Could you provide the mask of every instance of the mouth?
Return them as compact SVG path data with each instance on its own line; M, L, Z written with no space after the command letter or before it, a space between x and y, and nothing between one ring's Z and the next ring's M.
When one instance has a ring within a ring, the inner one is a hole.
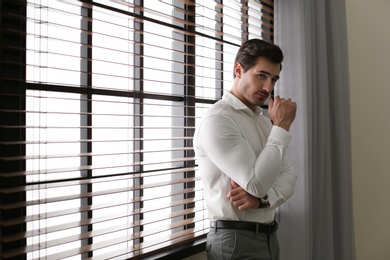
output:
M269 93L258 92L255 94L259 97L257 98L263 99L267 99L269 95L267 94Z

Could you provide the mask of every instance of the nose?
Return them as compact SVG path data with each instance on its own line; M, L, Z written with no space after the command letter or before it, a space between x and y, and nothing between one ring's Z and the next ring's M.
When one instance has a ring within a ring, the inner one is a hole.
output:
M271 93L273 91L275 84L272 80L273 79L268 79L264 85L263 84L263 89L264 89L269 93Z

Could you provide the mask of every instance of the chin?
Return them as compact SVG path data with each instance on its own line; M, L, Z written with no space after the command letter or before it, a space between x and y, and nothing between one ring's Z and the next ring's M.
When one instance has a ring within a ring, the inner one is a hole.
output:
M264 101L259 101L254 103L258 106L262 106L264 103Z

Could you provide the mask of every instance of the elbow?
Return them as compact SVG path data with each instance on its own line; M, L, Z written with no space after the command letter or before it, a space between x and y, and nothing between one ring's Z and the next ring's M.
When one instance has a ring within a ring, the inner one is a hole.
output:
M291 178L287 185L282 187L277 188L281 191L282 195L285 199L286 200L288 199L294 194L295 190L296 180L296 176L293 177L295 178Z
M252 179L247 184L245 188L246 191L252 195L256 197L261 198L265 196L270 188L271 188L272 184L268 185L265 183L261 181L256 181Z
M252 177L248 180L245 188L247 192L251 193L254 196L260 198L264 197L268 193L269 189L273 186L279 174L280 168L278 167L274 167L272 168L268 167L268 169L263 169L262 173L258 172L256 173L254 167Z

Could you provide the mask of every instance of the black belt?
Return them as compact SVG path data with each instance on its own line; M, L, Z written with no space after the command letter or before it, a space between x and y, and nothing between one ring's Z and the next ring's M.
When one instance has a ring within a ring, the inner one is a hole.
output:
M211 221L210 223L210 227L216 230L217 229L235 229L251 231L261 233L266 233L270 234L277 231L278 227L278 225L276 221L271 222L273 223L266 224L253 222L237 221L221 220L217 220L219 221Z

